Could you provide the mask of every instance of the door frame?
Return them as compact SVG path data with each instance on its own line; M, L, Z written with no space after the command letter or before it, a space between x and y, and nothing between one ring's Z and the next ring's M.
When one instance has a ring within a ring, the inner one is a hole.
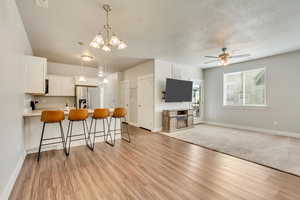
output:
M153 103L152 110L153 114L152 119L152 126L150 130L151 131L153 131L155 127L155 83L154 74L147 74L149 75L139 76L137 78L137 123L138 127L142 127L140 125L140 118L139 114L140 102L139 93L140 81L143 79L147 79L152 78L153 94L153 100L152 98Z
M124 81L120 81L120 91L119 95L120 94L120 98L124 98L121 96L121 94L122 84L128 84L128 95L129 99L128 99L127 114L127 119L126 119L128 123L131 121L130 118L130 81L128 80L122 80ZM121 100L123 99L119 99ZM121 104L121 101L120 102Z

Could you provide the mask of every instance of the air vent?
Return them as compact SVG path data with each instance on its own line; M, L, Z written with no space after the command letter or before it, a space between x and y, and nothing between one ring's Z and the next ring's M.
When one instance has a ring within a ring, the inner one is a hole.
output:
M48 0L34 0L36 5L39 7L46 8L48 8Z

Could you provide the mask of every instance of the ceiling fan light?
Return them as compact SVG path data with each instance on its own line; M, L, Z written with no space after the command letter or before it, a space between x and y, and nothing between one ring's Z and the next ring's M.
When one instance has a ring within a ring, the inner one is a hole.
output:
M118 44L118 49L121 49L119 50L127 48L127 44L122 41L121 40L119 46Z
M113 46L118 46L120 43L121 42L117 36L113 35L112 36L109 43Z
M104 45L102 48L102 50L106 52L110 52L111 50L111 49L108 45Z
M221 65L225 66L229 64L229 63L228 59L221 59L220 62Z

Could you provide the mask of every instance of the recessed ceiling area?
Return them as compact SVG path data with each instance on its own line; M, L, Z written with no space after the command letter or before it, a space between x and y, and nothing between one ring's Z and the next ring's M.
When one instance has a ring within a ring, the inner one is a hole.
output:
M45 57L51 61L69 64L80 64L80 55L84 53L91 55L96 58L89 66L95 66L106 64L115 71L119 71L149 59L155 58L204 68L216 66L216 64L204 64L208 59L204 55L214 55L219 54L222 47L227 47L229 51L233 51L238 54L251 53L250 57L232 60L236 62L240 62L273 55L295 50L300 48L300 0L290 0L287 5L280 0L264 1L258 0L248 1L232 0L228 1L212 0L208 1L202 0L192 0L188 1L176 0L132 0L128 1L112 0L108 2L100 0L50 0L47 8L37 7L33 0L16 0L35 55ZM105 22L105 14L101 6L105 3L109 3L112 7L112 13L110 17L110 22L116 34L126 41L128 48L121 51L115 50L109 53L104 52L98 49L92 49L88 45L95 35L102 29ZM79 46L77 41L82 41L85 45Z

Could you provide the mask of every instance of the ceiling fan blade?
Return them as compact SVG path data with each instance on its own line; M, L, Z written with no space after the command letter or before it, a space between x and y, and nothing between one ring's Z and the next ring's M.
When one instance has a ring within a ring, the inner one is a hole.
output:
M242 55L235 55L228 57L231 58L240 58L252 56L249 54L244 54Z
M220 60L212 60L210 61L204 62L204 64L209 64L214 62L218 62Z
M205 56L203 57L210 58L219 58L216 56Z

